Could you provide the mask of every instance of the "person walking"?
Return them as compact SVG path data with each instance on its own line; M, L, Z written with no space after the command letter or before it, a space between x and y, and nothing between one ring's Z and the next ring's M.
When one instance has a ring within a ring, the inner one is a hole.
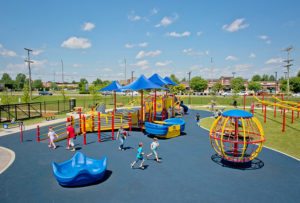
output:
M69 151L75 151L75 147L74 140L76 136L75 130L73 126L72 127L71 123L67 123L67 148L65 149L69 149L67 150L72 149ZM71 149L70 147L71 145Z
M156 150L158 149L159 145L158 139L155 137L154 136L153 141L150 146L151 151L152 152L148 154L147 157L147 158L151 156L153 153L155 157L155 159L158 163L159 161L160 163L160 159L159 158Z
M55 137L59 137L58 136L53 129L52 125L51 127L50 125L48 135L49 139L49 143L48 147L51 148L53 145L53 149L56 149L56 146L54 142Z
M141 141L138 146L139 146L137 150L136 160L135 161L131 163L131 167L132 169L135 165L137 163L141 161L141 163L139 167L139 168L144 169L143 162L144 164L144 155L143 148L143 144Z
M200 125L200 114L198 112L196 115L196 122L199 127Z
M120 127L117 134L117 139L118 139L120 144L119 146L119 150L125 150L124 145L124 143L127 137L128 133L123 127L124 126L120 126Z

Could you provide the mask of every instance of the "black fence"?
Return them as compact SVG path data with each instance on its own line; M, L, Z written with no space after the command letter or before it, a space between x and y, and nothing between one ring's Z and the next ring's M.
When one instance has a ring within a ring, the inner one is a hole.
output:
M14 120L21 120L42 117L43 113L51 113L58 114L70 111L70 106L69 104L70 102L66 100L58 100L56 101L39 102L29 103L14 104L4 105L0 105L0 122L6 122Z

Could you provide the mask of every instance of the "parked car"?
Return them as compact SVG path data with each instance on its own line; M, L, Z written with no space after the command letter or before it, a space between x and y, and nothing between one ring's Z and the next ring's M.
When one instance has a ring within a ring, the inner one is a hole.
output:
M125 96L127 94L124 92L116 92L117 95Z
M294 97L300 97L300 92L299 93L295 93L291 95Z
M52 92L46 91L39 91L39 95L48 95L52 96L54 94Z
M132 91L134 92L126 92L128 93L125 95L129 96L133 96L131 95L135 96L138 96L140 94L136 91Z
M249 95L248 92L244 91L242 91L237 94L240 96L244 96L244 95L248 96Z
M269 91L265 90L260 90L256 92L258 93L257 94L258 96L267 95L269 94Z
M107 95L111 95L113 93L110 91L102 91L101 94L105 96Z
M226 96L230 96L234 95L230 92L223 92L221 95L225 97Z

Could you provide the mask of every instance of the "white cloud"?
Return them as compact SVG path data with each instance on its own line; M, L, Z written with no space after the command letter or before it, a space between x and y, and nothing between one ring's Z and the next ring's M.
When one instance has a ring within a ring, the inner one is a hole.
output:
M36 56L39 55L45 51L43 50L33 50L32 53L32 55Z
M130 11L132 12L128 15L128 19L131 21L138 21L142 19L141 16L135 14L135 11Z
M104 68L103 71L108 72L112 72L112 69L110 68Z
M132 65L140 68L143 70L145 70L149 68L149 62L146 60L141 60L143 61L139 61L135 64Z
M172 61L168 60L169 61L160 62L156 62L155 66L161 66L159 67L166 66L172 63Z
M152 57L153 57L157 56L161 54L161 51L160 50L157 50L153 51L148 51L150 52L140 51L136 56L137 60L138 59L149 56Z
M192 56L200 56L209 55L209 51L208 50L204 51L195 51L191 48L187 48L189 49L183 49L182 52L187 55Z
M158 13L158 9L154 8L150 11L150 15L156 15Z
M269 36L265 35L261 35L257 37L262 40L266 43L269 44L271 44L271 41Z
M73 49L84 49L89 48L91 47L91 43L88 39L84 38L70 37L70 38L64 41L61 45L61 47Z
M266 61L265 64L278 64L278 65L282 63L284 59L279 57L277 58L272 58Z
M225 60L234 61L238 60L238 58L234 56L229 55L229 56L226 57Z
M156 25L154 26L157 27L166 27L170 25L175 22L178 18L178 15L176 14L172 17L166 17L168 16L163 17L161 21Z
M249 24L245 24L244 22L245 20L244 18L241 18L234 20L230 25L226 24L222 26L223 29L229 32L235 32L242 29L246 28L250 25Z
M147 47L148 45L148 43L146 42L141 42L143 43L139 43L138 46L141 47Z
M128 48L132 48L136 45L127 43L126 45L125 43L125 47Z
M79 68L83 66L80 64L73 64L72 67L77 68Z
M126 49L127 48L142 47L147 47L148 45L148 43L147 42L144 42L136 44L131 44L129 43L125 44Z
M236 72L244 72L249 70L252 66L251 64L238 64L234 66Z
M186 31L182 33L173 32L167 33L167 36L174 37L178 37L176 38L182 37L186 37L190 36L191 33L188 31Z
M200 36L204 33L202 31L198 31L196 34L198 36Z
M13 52L15 51L5 49L3 45L1 43L0 46L0 56L9 57L13 57L17 56L16 52Z
M95 28L95 24L90 22L87 22L82 25L82 30L86 31L90 31L94 29Z
M249 58L256 58L256 54L254 53L250 53Z

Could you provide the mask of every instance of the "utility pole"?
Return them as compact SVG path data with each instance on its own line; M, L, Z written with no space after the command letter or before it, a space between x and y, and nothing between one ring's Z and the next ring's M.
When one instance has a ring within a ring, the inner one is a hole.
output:
M290 63L294 60L292 59L290 59L290 52L292 51L293 47L291 46L283 50L287 52L287 60L285 60L283 61L287 64L283 66L287 68L287 94L291 93L290 92L289 77L290 68L293 64Z
M235 76L236 72L232 72L233 78L235 78Z
M187 73L188 75L189 91L189 99L188 103L191 104L191 88L190 83L191 71Z
M27 48L23 48L27 51L28 55L28 58L24 61L28 63L29 75L29 88L30 96L30 100L32 100L32 91L31 76L31 69L30 64L34 62L30 60L30 52L32 52L32 50Z
M277 86L278 86L277 83L277 70L275 73L275 94L276 96Z
M62 82L64 85L64 67L63 60L61 58L62 71Z

